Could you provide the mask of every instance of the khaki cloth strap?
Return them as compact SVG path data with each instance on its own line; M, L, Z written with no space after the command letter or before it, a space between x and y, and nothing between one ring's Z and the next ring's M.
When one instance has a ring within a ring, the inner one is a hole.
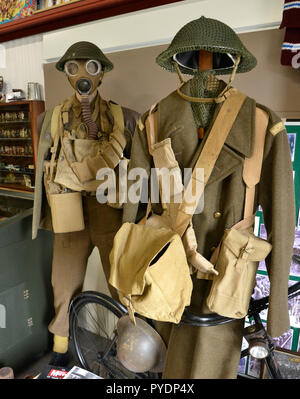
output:
M197 195L192 205L186 202L186 193L183 197L183 200L179 207L176 219L174 225L174 230L181 236L183 235L195 211L199 201L203 193L206 184L211 174L217 159L221 151L227 137L240 110L245 100L246 95L238 91L225 99L208 136L204 146L194 168L192 175L186 190L188 198L192 198L192 193L196 192ZM201 190L196 190L195 185L197 182L197 177L196 173L197 169L202 169L204 173Z
M58 147L59 140L59 136L60 135L56 134L54 136L53 145L50 150L51 152L50 166L49 175L50 181L51 181L55 180L53 176L56 164L56 159ZM52 133L53 132L57 132L58 127L57 125L59 120L59 116L61 111L61 106L59 105L54 108L51 120L51 135Z
M245 200L244 211L244 220L248 220L253 215L255 195L255 186L259 183L260 179L263 157L265 139L269 117L267 113L260 108L256 108L255 125L255 132L253 150L252 156L248 158L245 158L243 172L243 179L246 186Z
M117 125L120 131L123 132L124 132L125 127L123 114L122 107L119 105L111 102L109 103L114 119L114 125Z
M158 103L156 103L151 106L149 113L149 115L145 121L147 138L148 146L148 150L150 155L153 155L153 145L157 143L157 116L157 112L153 112L157 104Z

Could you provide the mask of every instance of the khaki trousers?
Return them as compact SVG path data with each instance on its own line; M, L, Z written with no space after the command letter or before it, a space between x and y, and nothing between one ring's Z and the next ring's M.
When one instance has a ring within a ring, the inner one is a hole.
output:
M244 319L240 319L227 324L211 327L199 327L158 322L155 323L156 328L164 340L168 347L165 368L163 374L163 379L235 379L237 375L241 351L244 323ZM189 310L194 313L210 313L205 302L211 282L204 280L198 280L193 278L194 285L192 297L192 304Z
M49 330L51 333L65 337L69 336L69 320L68 307L71 300L75 295L81 292L85 276L89 256L95 247L98 248L106 280L108 283L110 272L110 268L109 255L113 245L114 236L121 226L122 210L112 208L105 204L98 203L95 197L88 197L83 197L83 207L85 222L85 230L77 232L54 234L54 242L52 268L52 282L54 297L55 316L49 325ZM113 298L118 299L118 295L114 288L108 284L109 289Z

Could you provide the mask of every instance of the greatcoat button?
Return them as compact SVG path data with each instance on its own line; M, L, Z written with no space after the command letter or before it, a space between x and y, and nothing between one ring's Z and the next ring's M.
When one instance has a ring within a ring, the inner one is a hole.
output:
M221 212L215 212L214 214L214 218L217 219L221 217L222 216Z

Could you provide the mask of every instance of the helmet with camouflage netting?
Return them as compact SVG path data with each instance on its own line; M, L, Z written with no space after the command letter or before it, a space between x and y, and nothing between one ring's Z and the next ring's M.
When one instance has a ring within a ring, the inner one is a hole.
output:
M164 51L156 58L156 62L163 68L172 72L176 72L174 61L178 64L180 71L185 74L193 75L198 72L198 58L199 50L205 50L213 53L213 68L214 74L218 75L231 74L238 56L240 56L240 60L236 73L247 72L254 68L257 62L255 57L247 50L235 32L227 25L220 21L202 16L198 19L191 21L181 28L175 36L168 48Z

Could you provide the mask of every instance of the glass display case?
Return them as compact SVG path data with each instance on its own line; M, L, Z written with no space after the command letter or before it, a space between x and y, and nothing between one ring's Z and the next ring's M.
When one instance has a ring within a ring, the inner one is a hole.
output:
M15 101L8 103L0 103L0 190L10 190L18 192L34 192L34 181L37 155L38 132L37 131L37 116L44 111L44 101Z

